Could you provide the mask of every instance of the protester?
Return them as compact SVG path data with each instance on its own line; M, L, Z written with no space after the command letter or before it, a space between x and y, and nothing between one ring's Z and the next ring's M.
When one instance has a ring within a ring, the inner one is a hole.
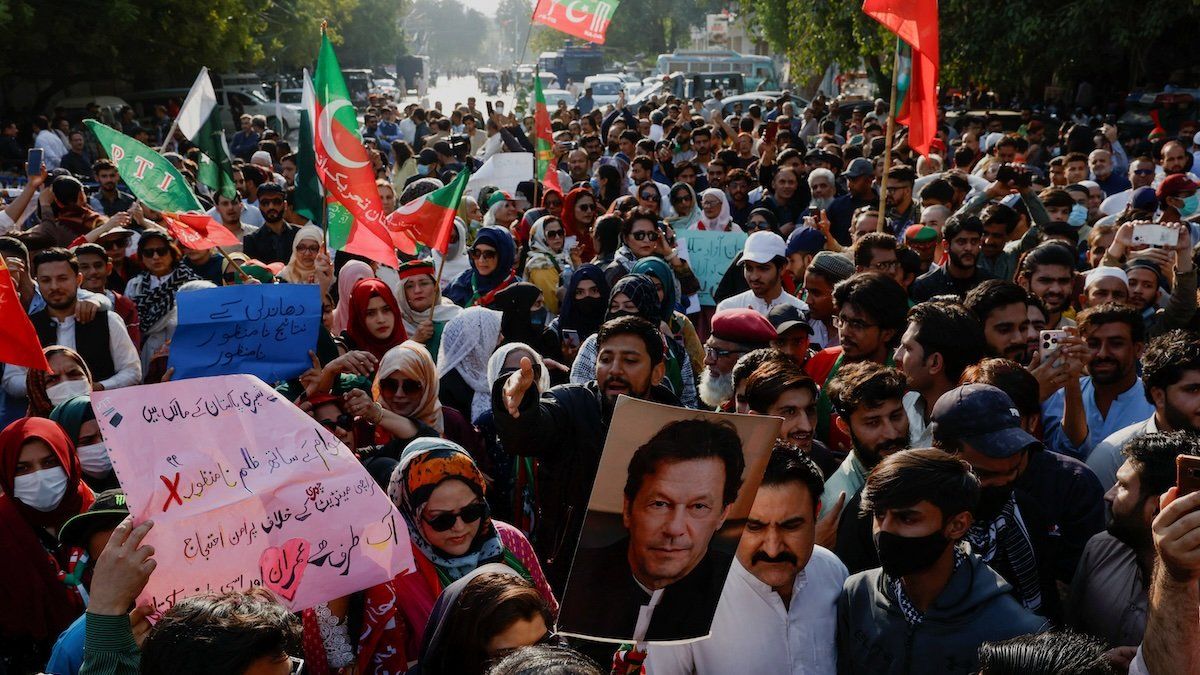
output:
M433 262L422 259L402 263L398 269L400 288L396 298L405 332L411 339L424 344L432 358L436 361L446 324L463 310L441 294L436 282Z
M49 419L58 424L66 433L74 445L81 467L83 480L95 493L120 487L88 395L78 395L56 405L49 414Z
M768 346L777 336L775 329L763 315L751 309L736 308L719 311L713 316L711 333L704 346L705 355L704 366L700 379L699 392L701 401L708 407L728 412L735 407L734 395L733 370L738 358L752 351Z
M981 360L984 354L984 342L981 327L973 315L960 306L936 302L923 302L910 309L908 315L908 326L893 357L897 365L904 373L908 390L903 400L909 423L910 446L915 447L930 447L932 443L930 416L939 398L956 386L967 367Z
M486 365L491 354L500 343L502 313L482 307L470 307L449 321L443 332L437 367L439 382L439 399L445 404L468 415L471 423L491 406L489 398L491 394L486 378Z
M558 288L569 283L572 267L570 251L566 250L565 230L560 219L553 215L547 215L537 219L530 232L530 247L524 266L524 275L542 291L547 310L556 316L559 307Z
M288 283L320 284L322 292L327 291L333 279L332 269L328 257L324 250L325 233L314 225L306 225L298 230L293 240L291 256L277 277Z
M511 234L506 230L494 227L485 227L480 229L470 250L470 268L459 275L445 291L445 296L464 309L475 305L488 306L497 291L520 280L513 269L516 256L516 247Z
M94 379L82 356L70 348L62 346L52 346L42 349L50 369L48 371L36 369L26 371L23 378L19 381L24 397L28 399L28 416L33 417L47 417L54 407L78 395L89 395L94 385ZM6 388L11 396L17 381L14 377L9 387L10 373L20 372L16 367L9 365L5 368Z
M137 246L138 254L146 270L129 280L125 293L136 305L142 334L141 357L142 372L148 371L150 360L159 349L165 345L173 333L177 322L176 297L184 283L201 280L189 267L181 264L183 256L174 238L160 230L147 230L142 233Z
M359 280L376 276L370 265L360 260L349 260L337 274L337 304L333 313L334 324L330 331L335 335L339 335L348 328L352 312L351 305L352 292L355 285Z
M576 270L564 290L560 314L550 323L550 329L558 333L565 362L573 362L580 345L597 332L606 313L609 288L602 269L596 265L588 263L583 265Z
M368 277L360 280L354 284L349 297L349 316L346 330L340 335L348 351L362 350L368 352L377 360L382 358L386 352L407 339L398 303L388 286L380 279Z

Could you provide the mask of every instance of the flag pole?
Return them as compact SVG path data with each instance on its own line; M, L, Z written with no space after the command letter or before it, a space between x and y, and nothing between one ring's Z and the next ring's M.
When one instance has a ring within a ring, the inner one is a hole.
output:
M222 246L215 246L214 248L228 261L229 261L241 276L244 281L250 278L249 274L245 271L237 261L232 258L228 252Z
M173 137L178 128L178 115L174 118L168 132L164 138L163 142L158 151L160 154L165 152Z
M430 308L429 319L432 323L435 314L436 308L440 303L442 296L440 284L444 267L445 259L447 254L439 251L441 259L435 279L435 295L434 300ZM403 284L401 290L403 293Z
M891 81L891 92L888 104L889 108L886 131L884 165L880 183L880 198L879 215L877 219L877 231L883 232L886 224L886 194L887 174L890 168L895 124L895 118L898 108L896 99L898 95L898 77L901 65L900 56L900 39L897 35L893 71Z

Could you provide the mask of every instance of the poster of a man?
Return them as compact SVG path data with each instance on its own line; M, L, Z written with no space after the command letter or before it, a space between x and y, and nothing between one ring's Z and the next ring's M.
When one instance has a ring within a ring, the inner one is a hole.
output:
M756 491L779 420L671 409L656 404L622 398L616 411L592 494L581 540L565 593L559 625L560 633L611 642L679 642L707 637L749 506Z

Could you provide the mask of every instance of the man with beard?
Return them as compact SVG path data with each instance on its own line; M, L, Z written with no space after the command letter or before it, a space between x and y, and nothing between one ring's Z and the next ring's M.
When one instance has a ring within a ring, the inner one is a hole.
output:
M111 159L101 158L92 163L92 170L100 189L90 199L89 206L95 211L111 217L132 207L136 200L133 195L119 190L117 185L121 179L116 165Z
M242 221L242 216L246 209L245 205L239 197L232 198L217 194L215 206L208 213L239 239L238 245L227 245L223 247L228 253L243 251L242 243L247 235L256 232L259 228Z
M258 187L258 205L264 220L263 226L243 238L243 251L249 257L267 264L278 262L287 263L291 258L294 239L299 230L298 226L288 223L284 220L285 204L284 189L277 184L268 182Z
M666 388L657 384L665 373L663 337L653 325L639 317L623 317L604 323L598 331L595 379L585 384L559 384L538 397L531 360L523 357L519 371L496 381L492 393L492 410L501 445L513 456L538 458L539 517L534 526L536 549L556 594L561 593L567 581L588 501L617 397L622 394L676 406L680 401Z
M956 295L962 299L970 290L992 277L977 266L984 229L979 216L969 215L956 215L947 220L943 233L948 260L946 265L931 270L917 279L912 285L910 294L914 302L922 302L938 295Z
M788 263L786 244L780 235L767 231L758 231L747 237L741 257L736 264L741 266L743 275L749 290L723 299L717 306L717 312L737 308L747 308L755 311L765 317L775 306L790 305L804 311L808 310L807 304L792 294L785 292L782 281L783 272Z
M1144 419L1154 412L1153 407L1144 397L1144 389L1137 375L1137 363L1145 344L1145 328L1137 311L1125 305L1110 303L1084 310L1079 316L1079 331L1090 353L1087 368L1089 375L1079 378L1069 377L1063 388L1054 392L1042 405L1043 437L1048 449L1085 460L1095 446L1116 431Z
M841 246L850 245L850 227L853 214L859 208L878 204L878 198L873 187L874 169L870 159L859 157L851 161L842 175L846 178L848 192L833 199L826 212L831 225L830 231Z
M1135 437L1121 449L1125 460L1117 472L1117 481L1104 495L1112 517L1106 532L1095 534L1085 548L1066 603L1066 623L1077 630L1099 637L1113 647L1136 646L1142 642L1148 609L1148 591L1155 558L1151 527L1154 517L1158 514L1161 495L1177 483L1176 458L1180 455L1200 455L1200 440L1195 435L1179 431Z
M831 205L836 195L836 182L833 172L826 168L817 168L810 172L807 179L812 196L809 206L809 215L816 216L820 211L827 210Z
M750 201L749 196L752 180L750 174L745 170L738 167L728 170L725 190L727 194L732 222L740 224L748 223L750 212L756 207Z
M768 347L777 336L775 329L763 315L751 309L737 308L718 311L713 315L710 334L705 344L705 367L701 375L699 393L701 401L710 408L722 411L732 411L736 404L734 397L733 370L738 360L742 355L757 349Z
M1031 345L1036 348L1038 334L1029 317L1029 292L1012 282L993 279L984 282L967 294L963 306L977 317L982 326L986 350L989 356L1004 358L1026 365L1029 361Z
M688 675L692 673L836 673L836 603L847 574L845 566L828 550L815 544L815 518L823 483L818 467L781 441L773 451L752 506L714 618L709 639L678 646L656 645L650 647L646 663L649 673L669 675Z
M905 165L895 165L888 170L886 185L886 220L885 231L897 236L904 232L909 225L920 222L920 208L913 199L913 188L917 176L915 170Z
M1067 327L1075 327L1075 322L1066 315L1071 306L1071 301L1074 296L1075 254L1072 249L1058 241L1048 241L1042 243L1027 253L1021 264L1017 280L1027 290L1043 301L1051 315L1048 328L1060 330Z
M1129 221L1120 226L1102 259L1102 264L1117 266L1124 262L1128 283L1129 303L1140 311L1149 335L1153 336L1177 328L1184 328L1192 324L1196 311L1196 270L1193 258L1193 235L1190 228L1181 223L1163 222L1159 224L1178 231L1178 239L1175 247L1159 247L1139 253L1145 257L1133 258L1129 255L1134 231L1137 226L1147 224L1143 221ZM1166 276L1166 270L1174 264L1174 286ZM1170 296L1163 302L1160 295L1169 290Z
M88 291L105 296L112 302L114 312L121 318L125 325L130 338L135 345L140 344L141 338L137 308L130 298L105 287L113 270L113 265L104 248L98 244L90 243L81 245L73 249L78 262L82 279L80 287Z
M1085 542L1103 527L1102 489L1080 462L1045 451L1041 443L1023 429L1021 415L1010 397L995 386L969 383L945 393L935 405L931 416L934 447L950 452L969 463L982 484L980 501L974 512L975 519L966 537L973 550L1013 587L1013 595L1030 611L1057 620L1062 612L1056 582L1070 583ZM1037 473L1033 481L1021 481L1024 473ZM1075 491L1058 487L1074 483Z
M1121 448L1133 438L1154 433L1174 431L1185 431L1195 434L1200 433L1200 334L1190 331L1176 330L1157 337L1150 341L1141 359L1142 371L1141 377L1147 399L1153 404L1154 413L1145 420L1128 426L1113 434L1097 445L1088 459L1088 464L1106 490L1115 484L1117 471L1121 464Z
M816 413L817 386L797 365L789 360L771 360L762 364L746 378L744 391L739 400L745 400L748 413L780 417L784 420L779 433L779 440L795 448L818 464L822 475L832 475L844 458L834 454L823 444L813 438Z
M980 481L964 461L933 449L914 449L888 456L870 475L864 493L863 510L870 515L874 542L882 567L852 575L845 583L838 604L838 673L853 675L918 672L972 673L977 671L979 645L1045 630L1045 622L1020 606L1011 593L1013 589L977 554L959 545L972 525L972 512L980 497Z

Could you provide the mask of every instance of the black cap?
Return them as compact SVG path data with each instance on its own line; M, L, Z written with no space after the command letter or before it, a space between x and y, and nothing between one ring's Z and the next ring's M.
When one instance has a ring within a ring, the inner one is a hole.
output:
M453 151L449 142L443 140L435 142L432 147L435 152L441 155L448 156L453 155Z
M1042 443L1019 426L1021 422L1020 413L1009 396L999 388L984 384L968 384L953 389L942 395L934 405L931 416L931 431L935 441L960 441L986 456L999 459L1008 458L1028 449L1040 447Z
M782 335L793 328L802 327L810 336L815 332L809 323L807 313L796 306L791 304L780 304L770 309L767 315L768 321L775 327L777 334Z
M418 153L417 162L420 165L428 165L436 163L438 160L437 152L431 148L424 148Z
M88 538L94 533L102 530L115 528L130 513L126 502L125 493L120 489L112 489L97 494L93 503L86 512L77 515L67 520L58 531L59 540L64 546L86 547Z

